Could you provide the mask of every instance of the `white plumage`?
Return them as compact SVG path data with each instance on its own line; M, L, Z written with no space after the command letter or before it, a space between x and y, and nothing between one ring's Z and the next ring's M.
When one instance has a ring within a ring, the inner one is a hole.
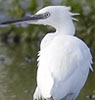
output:
M72 21L75 18L72 18L72 14L73 15L69 10L71 9L69 7L61 6L50 6L45 8L44 8L37 13L38 14L42 14L48 12L50 13L50 15L47 19L41 20L40 20L35 24L41 24L53 26L56 30L56 32L52 33L48 33L43 39L41 43L38 61L37 80L37 87L34 94L34 99L41 99L39 98L58 100L75 100L86 81L89 73L89 69L92 69L92 65L91 67L92 61L92 57L89 49L85 43L73 35L75 34L75 28Z
M72 17L75 15L77 15L77 13L71 13L70 10L71 9L70 7L60 6L50 6L42 9L32 16L28 16L24 18L18 19L13 20L0 23L0 25L5 25L15 23L22 23L39 24L48 25L54 27L56 30L56 32L52 33L48 33L43 39L41 43L39 55L38 60L37 80L37 87L34 94L34 99L41 99L39 98L50 100L75 100L78 95L80 91L84 85L87 79L89 72L90 69L93 70L91 65L92 63L92 57L89 49L85 43L76 37L74 36L75 32L75 28L72 20L78 20Z

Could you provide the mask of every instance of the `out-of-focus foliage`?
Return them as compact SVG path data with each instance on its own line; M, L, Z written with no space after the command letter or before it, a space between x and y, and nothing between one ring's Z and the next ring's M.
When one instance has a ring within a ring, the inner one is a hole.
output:
M95 35L95 0L0 0L0 22L3 21L15 18L20 18L27 15L33 14L37 11L43 7L50 5L58 5L58 4L62 5L71 6L72 8L72 12L76 12L80 13L80 16L77 16L77 17L79 21L77 22L75 22L76 28L76 35L85 41L86 41L87 44L92 47L93 46L95 46L95 39L94 41ZM43 26L36 26L35 28L35 25L28 25L22 24L24 25L10 25L6 27L0 27L0 38L6 39L8 37L15 37L15 36L19 37L23 40L28 39L35 40L39 39L47 32L47 28Z

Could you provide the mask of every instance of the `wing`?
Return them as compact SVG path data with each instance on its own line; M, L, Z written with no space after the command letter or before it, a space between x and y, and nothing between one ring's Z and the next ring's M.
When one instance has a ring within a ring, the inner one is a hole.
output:
M48 44L45 48L41 49L40 54L39 61L38 74L37 79L39 88L40 87L43 97L48 98L52 97L51 96L55 99L61 99L65 97L70 92L76 92L76 94L77 96L80 90L83 86L87 78L89 72L89 68L91 68L92 57L88 48L82 41L77 38L73 36L65 36L64 38L60 36L56 36L58 37L54 37L49 45Z

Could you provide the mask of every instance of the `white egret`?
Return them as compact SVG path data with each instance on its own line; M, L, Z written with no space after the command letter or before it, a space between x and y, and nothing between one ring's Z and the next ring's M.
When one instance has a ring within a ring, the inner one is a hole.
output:
M87 79L89 72L90 69L93 70L91 65L92 63L92 57L89 49L85 43L81 40L74 36L75 32L75 28L73 22L73 20L77 20L73 18L74 15L78 15L77 14L76 12L75 14L70 12L70 7L62 6L49 6L47 7L46 7L37 12L35 15L26 17L21 19L11 20L13 21L2 22L1 25L11 24L14 23L18 23L16 22L22 23L39 24L48 25L54 27L56 30L56 32L52 33L48 33L43 39L41 43L40 48L38 60L37 80L37 87L34 94L34 99L41 99L39 98L50 100L75 100L78 95L80 91L84 85Z

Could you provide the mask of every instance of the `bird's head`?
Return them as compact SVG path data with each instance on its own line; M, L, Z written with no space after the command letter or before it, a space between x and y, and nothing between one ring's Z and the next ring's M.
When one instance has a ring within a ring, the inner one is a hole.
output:
M18 19L13 20L0 23L0 25L3 25L16 23L20 23L35 24L39 24L48 25L53 27L57 30L61 29L61 30L63 29L65 33L65 29L70 26L73 30L74 32L74 28L72 20L76 20L77 19L73 18L74 15L78 15L78 13L72 13L70 12L71 8L70 7L62 6L49 6L47 7L46 7L40 10L34 15L29 16Z
M72 13L70 12L71 8L72 7L60 6L49 6L47 7L46 7L40 10L35 14L38 15L42 15L43 17L43 19L38 20L37 24L49 25L54 27L54 25L55 27L57 23L57 25L64 24L63 22L68 22L70 20L76 20L76 21L78 20L72 17L75 15L79 15L79 13Z

